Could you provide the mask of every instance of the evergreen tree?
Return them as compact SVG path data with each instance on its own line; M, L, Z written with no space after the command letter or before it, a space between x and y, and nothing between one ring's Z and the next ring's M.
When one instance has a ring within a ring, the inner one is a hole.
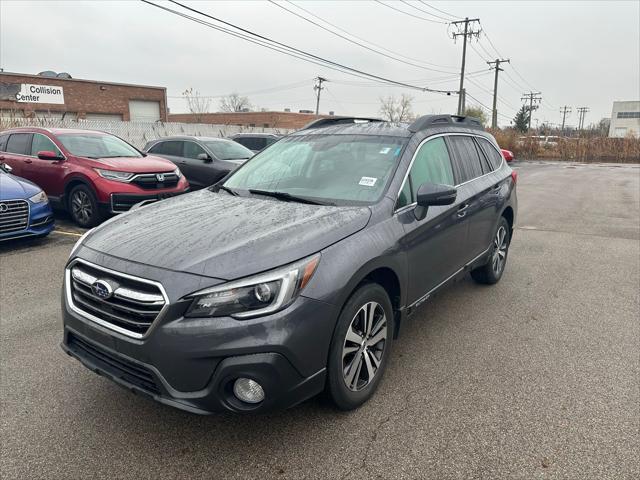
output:
M516 130L523 133L527 132L528 128L529 119L530 115L529 108L523 105L514 118L514 126Z

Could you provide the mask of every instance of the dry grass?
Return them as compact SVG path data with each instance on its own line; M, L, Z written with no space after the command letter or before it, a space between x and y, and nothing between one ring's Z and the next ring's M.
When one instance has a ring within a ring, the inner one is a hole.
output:
M512 130L491 131L501 148L511 150L517 158L534 159L550 159L590 163L601 162L640 163L640 138L618 138L596 137L568 138L560 138L557 145L552 147L542 147L536 139L527 138L520 142L521 133Z

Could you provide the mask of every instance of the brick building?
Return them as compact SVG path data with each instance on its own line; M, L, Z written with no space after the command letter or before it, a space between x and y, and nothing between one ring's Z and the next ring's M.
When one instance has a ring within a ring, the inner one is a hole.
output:
M101 119L130 121L167 121L167 113L166 88L162 87L134 85L127 84L14 73L0 72L0 117L9 118L36 117L46 117L72 119Z
M202 123L224 125L232 125L248 127L278 128L287 129L298 129L315 119L328 117L325 115L316 115L312 113L285 112L271 111L263 111L259 112L216 113L211 113L195 114L191 113L181 114L170 114L168 117L170 122L195 123Z

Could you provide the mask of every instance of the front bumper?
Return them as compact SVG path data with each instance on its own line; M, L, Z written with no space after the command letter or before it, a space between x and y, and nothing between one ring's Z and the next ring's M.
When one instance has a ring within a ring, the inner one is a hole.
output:
M130 264L128 273L163 283L171 303L164 316L158 318L145 338L131 338L99 325L69 307L67 295L63 293L64 350L92 370L135 392L149 396L160 402L196 413L208 413L217 411L258 412L291 407L320 392L324 387L329 345L339 310L332 305L301 296L287 309L267 316L245 320L237 320L230 317L210 318L183 318L189 303L181 300L185 295L202 287L203 277ZM265 400L257 405L243 404L232 395L232 383L239 377L251 378L261 384L265 392ZM111 267L122 272L117 260ZM89 249L81 248L83 254L89 253ZM137 268L145 270L131 272Z

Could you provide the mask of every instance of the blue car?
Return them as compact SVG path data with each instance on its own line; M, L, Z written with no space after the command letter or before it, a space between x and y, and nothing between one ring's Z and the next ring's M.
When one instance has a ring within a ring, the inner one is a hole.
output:
M41 188L27 180L10 174L11 167L3 163L0 167L0 241L23 237L32 236L40 237L48 235L54 228L53 212L47 196Z

